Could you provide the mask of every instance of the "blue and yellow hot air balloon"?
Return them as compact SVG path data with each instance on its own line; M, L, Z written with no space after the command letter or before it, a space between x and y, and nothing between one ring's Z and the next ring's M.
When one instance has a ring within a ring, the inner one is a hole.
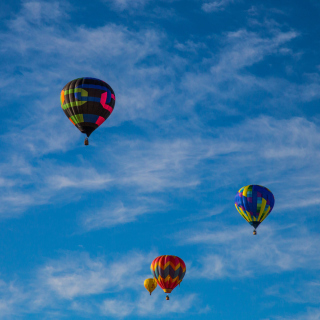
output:
M240 189L237 194L235 198L235 206L237 210L244 219L250 224L254 227L253 235L257 235L256 229L260 224L271 212L274 206L275 200L273 195L270 190L265 187L257 185L249 185Z

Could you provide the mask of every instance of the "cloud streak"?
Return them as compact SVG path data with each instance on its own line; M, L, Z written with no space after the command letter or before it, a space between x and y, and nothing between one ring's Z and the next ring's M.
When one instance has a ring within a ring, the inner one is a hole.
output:
M295 270L304 270L315 271L320 269L320 260L317 255L317 243L320 243L320 238L317 233L311 233L307 230L293 226L286 229L282 229L275 226L264 226L262 230L263 238L253 239L250 231L246 226L222 228L220 226L214 225L201 230L187 230L179 235L181 245L204 245L212 249L207 251L215 251L214 255L209 253L203 256L199 261L200 267L193 266L193 274L201 278L213 279L230 278L255 277L262 274L279 273L289 272ZM291 237L293 231L296 237Z
M94 314L98 316L106 316L114 318L121 318L135 316L146 318L151 317L161 317L167 313L183 314L192 309L196 313L201 312L201 303L195 294L189 294L185 295L177 293L173 302L168 306L163 294L159 289L150 297L147 291L141 291L143 281L148 276L145 271L149 269L150 262L156 254L152 252L148 253L134 252L122 256L106 258L102 257L91 258L88 253L67 252L65 256L60 259L47 261L45 265L40 268L35 278L30 281L30 286L21 289L13 284L0 283L0 316L4 319L9 319L13 316L22 316L26 314L41 314L47 316L54 315L61 318L69 315L70 310L82 317L90 316ZM98 301L94 300L98 296Z
M216 12L225 10L226 7L231 4L234 3L234 0L218 0L220 1L207 2L202 5L202 10L208 13L212 12Z

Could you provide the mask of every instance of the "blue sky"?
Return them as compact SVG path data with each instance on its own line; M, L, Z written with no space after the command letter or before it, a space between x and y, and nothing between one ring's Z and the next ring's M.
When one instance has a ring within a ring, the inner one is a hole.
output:
M0 239L0 319L101 319L106 318L151 319L199 319L320 320L320 236L319 232L320 128L319 102L320 96L319 20L320 6L317 1L302 1L188 0L99 0L91 1L12 1L1 4L0 21L1 124L0 203L1 228ZM117 100L113 114L90 138L90 147L83 147L84 136L67 120L60 106L60 91L69 80L84 76L100 78L113 86ZM239 188L249 184L260 184L269 188L275 196L275 209L259 228L257 237L253 237L251 228L234 208L234 197ZM178 255L186 262L187 272L181 287L174 290L169 302L159 287L150 297L142 281L151 275L149 268L152 260L160 254Z

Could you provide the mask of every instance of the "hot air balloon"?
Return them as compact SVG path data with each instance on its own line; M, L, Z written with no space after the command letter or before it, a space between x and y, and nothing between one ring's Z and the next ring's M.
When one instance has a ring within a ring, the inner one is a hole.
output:
M69 119L82 133L86 134L85 145L89 145L88 138L92 132L96 129L109 117L113 110L115 105L115 94L111 87L105 82L98 79L85 77L76 79L66 84L61 92L61 106L64 112Z
M169 295L176 286L181 282L185 275L186 271L186 266L183 260L176 256L168 255L162 255L153 260L150 268L153 275L157 283L163 290L167 294L166 299L169 300Z
M151 294L156 288L157 287L157 283L155 279L151 278L144 280L144 285L147 290L150 294L151 296Z
M253 235L257 235L256 229L260 224L271 212L274 206L275 200L273 195L270 190L265 187L257 185L249 185L240 189L237 194L235 198L235 206L237 210L244 219L250 224L254 227Z

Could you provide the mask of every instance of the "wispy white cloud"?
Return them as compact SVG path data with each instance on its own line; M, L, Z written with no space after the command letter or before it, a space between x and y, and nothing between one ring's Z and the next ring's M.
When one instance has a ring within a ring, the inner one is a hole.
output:
M102 315L122 318L131 315L137 315L140 317L153 317L160 318L168 315L168 313L175 314L184 314L193 309L197 309L193 312L196 314L207 312L211 309L207 308L195 308L196 304L199 303L199 298L195 294L181 295L176 296L170 301L170 305L168 305L163 296L153 292L152 300L148 295L140 295L136 301L132 302L128 301L125 299L108 299L104 300L101 306Z
M31 296L29 292L25 292L22 287L18 285L15 281L9 282L8 283L0 279L0 315L1 319L12 319L13 317L17 317L24 313L28 313L31 308L32 310L32 304L28 304L30 303ZM25 310L24 306L28 306Z
M200 49L204 49L208 47L203 43L199 42L197 42L197 43L191 40L189 40L184 43L176 42L174 46L177 49L184 52L189 52L198 53L196 52Z
M59 259L47 261L45 265L39 268L36 275L30 278L22 287L13 282L7 283L0 280L0 319L13 319L13 317L21 317L40 314L44 317L62 318L68 316L71 310L81 317L104 316L115 318L120 318L132 316L139 316L145 318L152 317L161 317L169 312L179 314L183 314L192 309L194 313L206 313L209 309L202 306L201 300L194 294L185 294L177 292L169 305L165 299L165 294L159 288L150 296L143 286L144 279L150 276L149 272L150 264L156 255L155 252L148 253L136 252L107 258L102 256L94 258L87 253L69 252Z
M262 108L277 108L281 106L287 107L289 98L291 108L295 105L295 101L304 101L315 98L315 87L320 86L318 81L305 83L301 85L289 82L283 78L269 77L259 77L249 72L249 68L262 62L269 56L280 56L284 54L288 54L288 50L284 53L282 49L284 48L288 49L288 43L300 35L295 31L282 31L278 26L270 25L268 28L260 31L251 31L246 29L242 29L232 32L227 33L222 44L220 54L215 54L213 58L204 60L204 64L206 65L209 72L193 73L188 73L183 80L182 86L197 97L197 102L192 100L192 103L199 103L199 101L209 109L221 110L229 114L239 114L239 110L229 108L234 102L259 93L266 97L258 103L260 108L257 112L261 112ZM253 110L257 107L248 105L244 108L249 108ZM215 101L215 104L209 104L208 101Z
M65 9L69 6L63 2L55 2L57 1L51 2L26 1L22 3L22 7L21 12L23 17L34 23L36 22L49 21L54 21L59 19L68 17ZM15 20L18 24L19 18Z
M217 1L207 2L203 4L202 5L202 10L206 12L215 12L225 10L226 7L231 4L234 3L234 0L219 0Z
M173 16L176 20L180 19L173 8L172 3L180 0L119 0L100 0L108 5L109 4L111 9L121 14L128 14L142 17L146 17L153 20L166 19L172 19Z
M308 273L310 274L302 279L304 280L295 281L291 279L270 287L265 290L266 295L270 296L279 297L291 303L300 304L319 305L320 301L320 283L318 279L314 279L312 273Z
M221 190L221 180L226 188L233 186L235 192L245 183L253 180L269 186L276 195L276 210L283 211L317 205L318 176L315 169L319 156L320 133L315 123L299 118L287 120L278 120L268 117L261 117L256 119L246 121L235 127L211 132L218 137L207 138L193 137L171 141L159 140L151 143L144 141L123 141L120 145L116 141L105 149L100 149L99 154L95 154L95 161L102 169L98 172L89 161L85 161L81 158L72 165L55 164L50 161L40 161L36 168L22 165L20 175L5 164L1 170L4 181L10 181L12 187L2 194L3 202L10 204L10 200L21 208L44 203L68 190L69 195L73 194L79 196L84 193L119 187L131 190L136 196L177 189L187 192L205 186L209 180L218 182L210 185ZM124 218L130 210L121 209L124 219L112 219L112 223L130 221L137 218L141 212L145 213L154 211L151 205L146 209L134 204L128 207L135 210ZM22 195L20 188L15 185L21 182L25 185L33 185L33 189L23 195L20 204L13 200ZM207 167L206 162L216 160L213 166ZM106 208L107 212L115 212L116 208ZM102 214L99 219L104 217L108 220L111 216ZM240 165L244 169L240 175L238 169ZM284 181L280 179L291 172ZM41 188L41 197L37 190Z
M151 262L157 253L143 253L133 252L129 254L110 258L102 257L91 258L87 253L68 252L63 258L49 261L38 270L38 274L24 288L20 288L11 283L0 282L0 316L4 319L12 319L13 316L20 317L26 314L39 314L61 318L68 315L70 310L82 317L95 315L100 316L108 316L114 318L121 318L136 315L142 317L161 317L169 312L182 314L192 309L196 313L208 312L209 308L203 308L201 301L195 294L182 294L177 292L169 306L165 298L165 294L159 288L150 296L143 286L143 282L146 277L150 276L148 272Z
M131 10L134 9L139 9L143 8L146 4L150 2L150 0L104 0L107 2L111 2L115 9L116 9L121 11L129 9Z
M259 275L264 274L288 272L294 270L304 270L315 271L320 269L320 259L316 253L318 245L320 245L320 237L316 234L297 226L293 226L286 229L277 227L275 225L263 226L261 231L263 237L256 236L254 239L249 227L244 226L234 227L222 227L216 225L204 228L201 224L199 227L181 233L178 237L182 245L206 245L214 251L214 254L209 253L203 256L199 261L200 267L193 266L193 274L198 277L203 277L208 279L254 277L256 276L256 271L259 270Z
M99 294L107 292L118 292L126 288L133 288L143 282L143 265L148 271L150 261L152 261L154 254L133 253L119 259L108 261L103 258L91 259L88 254L84 253L80 255L75 254L67 255L66 258L56 261L49 261L40 271L40 279L44 288L53 292L57 295L65 299L72 299L76 297L86 296L94 294Z
M320 318L320 310L315 308L309 308L309 310L305 313L296 314L292 314L287 316L275 316L274 319L279 320L319 320Z
M82 220L82 223L85 229L90 230L95 229L108 228L112 227L116 225L123 224L131 222L136 221L139 216L156 211L160 212L162 204L159 200L155 200L148 198L138 198L136 206L126 206L121 202L113 206L108 205L107 209L105 208L98 210L96 208L97 213L86 214Z
M135 308L135 304L136 303L123 300L111 299L108 299L104 300L101 306L101 311L103 315L107 316L116 317L120 317L120 318L128 316L133 313L133 312Z
M251 66L263 60L268 55L277 53L283 44L285 44L297 37L298 33L294 31L283 32L278 29L273 29L270 37L263 37L258 33L245 30L240 30L228 33L226 41L227 45L231 50L223 54L217 65L212 67L211 71L215 74L217 73L221 76L222 71L229 73L234 71L243 69L244 67Z

